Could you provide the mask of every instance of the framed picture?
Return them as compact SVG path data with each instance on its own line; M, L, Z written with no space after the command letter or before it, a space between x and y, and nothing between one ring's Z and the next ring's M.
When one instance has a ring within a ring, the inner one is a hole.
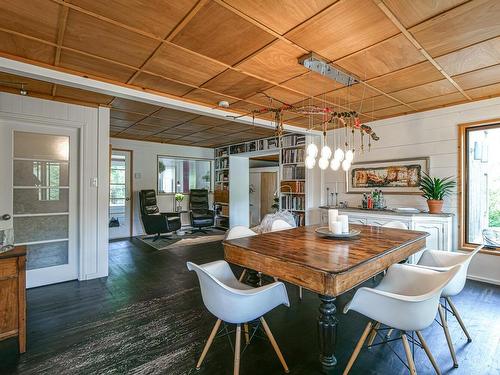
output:
M347 193L366 193L376 189L380 190L385 194L421 194L418 188L422 176L422 172L429 173L429 157L419 157L415 158L354 163L349 171L346 172L346 180L347 184L346 189Z

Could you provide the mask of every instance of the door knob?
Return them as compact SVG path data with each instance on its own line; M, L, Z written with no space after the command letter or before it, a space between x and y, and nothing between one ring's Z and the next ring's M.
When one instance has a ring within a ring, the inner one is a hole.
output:
M1 216L1 219L7 221L11 219L11 215L7 214L5 214Z
M131 199L128 197L126 197L125 200L128 201Z

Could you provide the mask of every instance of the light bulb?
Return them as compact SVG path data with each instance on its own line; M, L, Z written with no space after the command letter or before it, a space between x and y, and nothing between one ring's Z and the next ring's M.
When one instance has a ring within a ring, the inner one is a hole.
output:
M313 156L309 155L305 158L305 165L307 169L311 169L314 168L315 164L316 164L316 160Z
M321 158L324 158L328 160L332 156L332 152L329 146L326 145L322 147L321 154Z
M328 167L329 163L328 159L322 157L322 158L319 159L318 164L320 168L320 169L324 170Z
M338 148L335 150L334 157L336 159L341 163L344 158L344 153L342 149L340 148Z
M350 162L352 162L354 157L354 153L353 150L349 149L345 154L345 160L346 160Z
M331 161L330 166L333 171L337 171L340 167L341 163L340 161L334 158Z
M348 171L351 166L351 162L347 161L349 160L344 160L342 163L342 168L344 171Z
M314 159L317 156L318 152L318 147L313 143L312 143L307 146L307 154L308 156L312 156Z

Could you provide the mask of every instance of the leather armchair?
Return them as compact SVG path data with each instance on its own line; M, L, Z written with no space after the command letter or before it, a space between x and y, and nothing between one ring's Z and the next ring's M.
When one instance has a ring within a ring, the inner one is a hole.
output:
M206 233L206 231L202 228L211 227L214 225L214 212L211 210L209 210L208 190L204 189L191 189L190 192L190 198L189 203L191 222L192 227L195 229L193 232L201 232Z
M152 190L141 190L139 193L139 197L141 218L145 232L149 235L152 234L156 234L154 241L158 240L162 233L171 233L181 228L181 222L179 214L175 213L161 213L157 205L156 192Z

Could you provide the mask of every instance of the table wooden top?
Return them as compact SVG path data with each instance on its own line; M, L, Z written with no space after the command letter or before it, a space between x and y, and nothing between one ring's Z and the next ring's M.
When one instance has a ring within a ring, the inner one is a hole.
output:
M227 261L268 274L323 294L336 295L353 287L363 281L424 248L428 233L424 232L360 225L350 226L361 231L360 235L353 239L334 239L322 237L315 233L316 226L305 226L286 230L226 241L224 243L225 257Z

